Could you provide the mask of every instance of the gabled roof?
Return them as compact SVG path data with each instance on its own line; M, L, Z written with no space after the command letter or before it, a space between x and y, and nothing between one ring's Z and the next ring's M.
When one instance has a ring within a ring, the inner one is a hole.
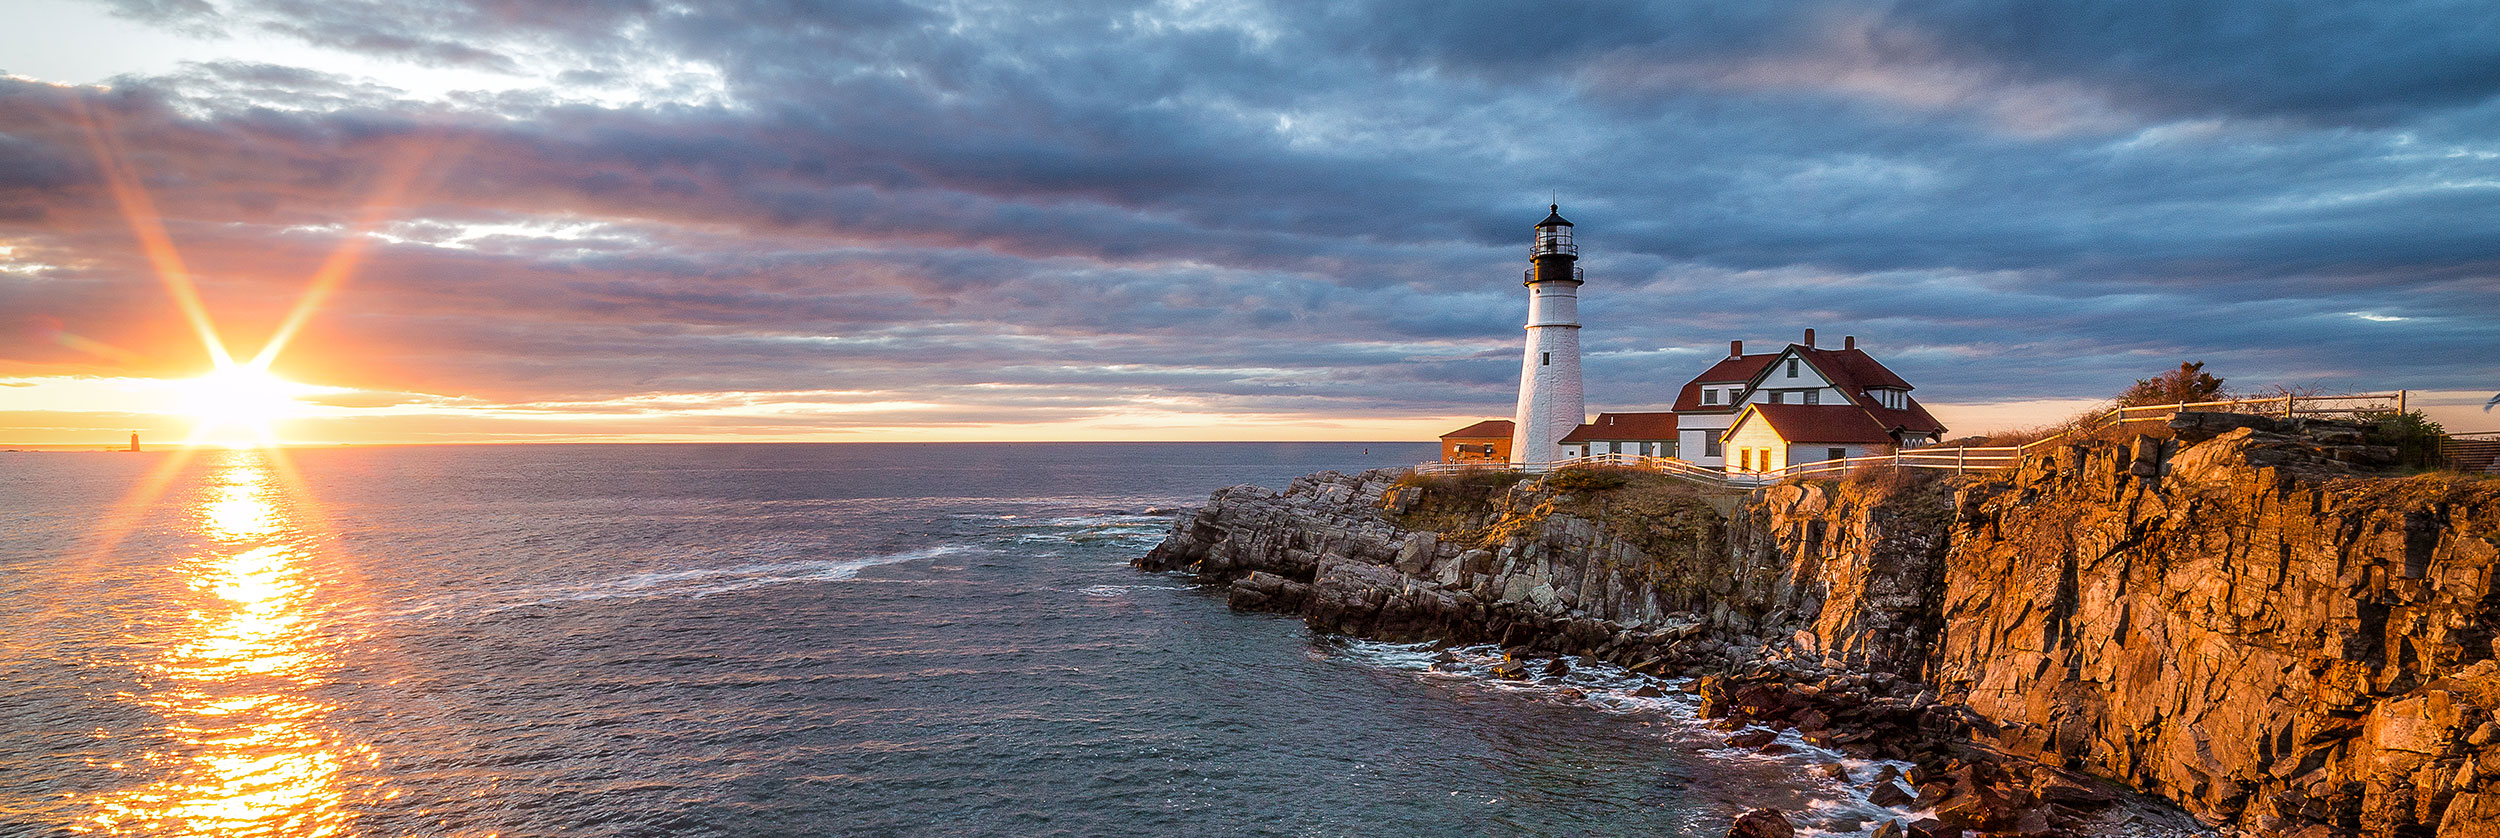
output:
M1454 431L1442 434L1440 439L1465 438L1473 439L1490 438L1510 439L1514 433L1514 425L1512 420L1502 419L1494 419L1481 421Z
M1745 383L1751 381L1762 372L1779 353L1764 353L1725 358L1685 384L1679 392L1673 407L1675 412L1686 413L1719 411L1732 412L1741 405L1706 405L1701 402L1700 393L1703 384Z
M1943 433L1945 427L1905 392L1913 386L1861 350L1852 348L1838 350L1814 348L1791 344L1778 353L1767 355L1761 365L1745 383L1748 391L1760 386L1778 358L1793 353L1809 364L1872 420L1888 430L1897 426L1916 433ZM1890 388L1904 391L1904 409L1885 408L1866 392L1870 388ZM1799 407L1814 407L1827 405L1795 405ZM1783 431L1782 436L1795 440Z
M1757 416L1769 424L1780 437L1790 443L1889 444L1895 442L1886 426L1864 409L1844 404L1816 405L1755 403L1748 406L1745 414L1739 417L1728 433L1732 436L1736 428Z
M1863 351L1855 348L1834 350L1791 345L1788 349L1797 352L1836 385L1842 385L1846 391L1854 393L1868 387L1887 387L1907 390L1913 389L1911 385Z
M1595 441L1671 441L1676 439L1677 419L1675 413L1661 412L1639 413L1601 413L1596 421L1579 426L1560 440L1558 444L1576 444Z

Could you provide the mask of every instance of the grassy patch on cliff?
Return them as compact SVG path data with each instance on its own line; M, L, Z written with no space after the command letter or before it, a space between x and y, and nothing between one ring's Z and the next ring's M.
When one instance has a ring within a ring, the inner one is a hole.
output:
M1664 563L1695 555L1699 545L1715 545L1723 520L1691 483L1652 472L1629 469L1571 469L1555 473L1545 480L1545 487L1556 492L1549 511L1590 520L1615 537L1629 542L1651 557Z
M1498 498L1528 476L1521 471L1473 471L1456 474L1405 474L1396 483L1398 492L1417 492L1415 501L1396 517L1396 523L1408 529L1438 532L1448 541L1484 548L1497 543L1513 529L1495 515Z

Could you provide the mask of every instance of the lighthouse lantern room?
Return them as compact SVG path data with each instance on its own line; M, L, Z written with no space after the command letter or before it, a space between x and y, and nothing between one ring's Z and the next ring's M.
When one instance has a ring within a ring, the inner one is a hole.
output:
M1572 456L1559 441L1587 420L1580 367L1581 353L1576 305L1578 288L1582 284L1572 223L1560 217L1558 205L1549 205L1549 215L1536 225L1530 266L1522 277L1530 292L1524 361L1514 422L1513 459L1526 464L1544 464Z

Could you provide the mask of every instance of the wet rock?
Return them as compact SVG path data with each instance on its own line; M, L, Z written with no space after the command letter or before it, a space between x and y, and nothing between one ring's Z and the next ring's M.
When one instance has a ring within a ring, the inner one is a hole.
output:
M1816 772L1819 776L1846 784L1852 780L1847 768L1844 764L1836 762L1826 762L1817 767Z
M1877 782L1868 795L1868 800L1876 805L1891 808L1898 808L1913 803L1917 798L1913 793L1890 779L1885 779Z
M1871 838L1903 838L1904 831L1900 821L1896 820L1888 820L1872 831Z
M1630 696L1644 698L1656 698L1664 696L1664 692L1654 685L1644 685L1631 691Z
M1959 827L1950 825L1932 818L1924 818L1911 822L1906 829L1908 838L1962 838L1964 831Z
M1738 733L1728 737L1726 741L1727 746L1733 748L1759 748L1774 741L1779 734L1775 731L1764 729L1756 729Z
M1782 811L1774 809L1753 809L1737 817L1728 833L1729 838L1795 838L1795 828Z
M1700 700L1698 711L1703 718L1720 718L1727 715L1729 705L1727 691L1728 679L1722 675L1710 675L1696 680L1694 689Z

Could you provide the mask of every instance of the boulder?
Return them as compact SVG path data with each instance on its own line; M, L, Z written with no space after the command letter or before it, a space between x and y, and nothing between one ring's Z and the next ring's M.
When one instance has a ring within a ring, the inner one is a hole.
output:
M1771 743L1777 738L1778 732L1773 730L1757 728L1729 736L1726 741L1727 746L1733 748L1759 748Z
M1959 827L1947 824L1932 818L1924 818L1911 822L1906 829L1908 838L1962 838L1964 831Z
M1795 838L1795 828L1782 811L1774 809L1753 809L1737 817L1728 833L1729 838Z
M1916 795L1890 779L1879 780L1867 797L1872 804L1889 808L1898 808L1912 803L1917 799Z

